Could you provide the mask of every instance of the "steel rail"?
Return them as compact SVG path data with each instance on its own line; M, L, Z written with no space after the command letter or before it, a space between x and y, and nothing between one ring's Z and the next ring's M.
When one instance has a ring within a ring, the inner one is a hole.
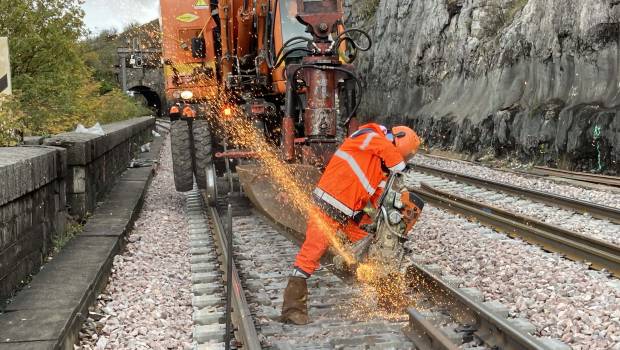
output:
M403 329L403 333L420 349L447 350L455 350L459 349L458 345L454 344L440 329L427 319L414 308L409 308L407 312L409 316L409 325Z
M156 122L156 127L159 127L167 131L170 131L171 127L171 123L167 121L163 121L159 119L157 119Z
M468 184L483 188L491 189L535 200L549 205L558 207L581 213L586 213L596 218L607 220L620 225L620 209L558 195L529 189L507 184L484 179L477 177L462 174L434 167L421 165L415 165L413 170Z
M485 305L469 295L436 276L429 270L420 264L412 263L408 270L408 279L414 284L414 288L418 288L427 294L431 294L434 304L448 310L450 315L461 324L470 326L468 331L483 340L486 347L507 350L532 350L547 349L548 347L537 339L522 331L507 319L495 313ZM410 323L403 331L415 343L426 349L430 344L430 349L437 350L453 349L444 337L436 332L430 322L420 322L420 314L416 314L409 308ZM419 334L427 335L420 340ZM457 347L462 344L452 344Z
M598 174L591 174L580 172L576 172L560 169L549 168L547 167L536 166L533 168L534 172L538 172L546 176L554 176L597 184L606 185L616 187L620 187L620 177L602 175Z
M262 348L250 310L245 295L238 272L234 263L232 265L232 298L233 314L232 312L233 323L237 328L237 333L241 339L237 339L242 343L243 349L250 350L261 350ZM215 207L209 206L207 209L207 213L211 220L213 228L215 241L224 262L228 261L228 245L224 228L221 218ZM222 266L225 273L228 273L225 262Z
M444 281L422 265L413 262L407 270L407 280L411 282L411 287L429 296L431 300L441 308L450 310L450 316L467 325L473 325L475 334L488 344L507 350L543 350L548 348L535 338L525 333L478 301ZM409 324L402 329L403 333L420 349L447 350L458 349L461 344L453 344L439 328L415 309L411 308L407 310L409 317ZM254 209L275 229L287 237L300 247L304 240L303 235L293 231L276 222L270 217L259 211ZM324 256L324 262L329 264L334 256L334 252L330 248ZM353 280L352 276L337 274L340 278Z
M518 236L531 243L539 245L548 250L560 253L573 260L587 262L597 269L605 269L616 276L620 276L620 247L604 241L584 236L577 233L540 222L531 218L520 216L502 209L484 204L436 189L422 182L421 189L411 189L428 202L439 207L461 214L467 217L474 217L482 223L493 227L512 236Z

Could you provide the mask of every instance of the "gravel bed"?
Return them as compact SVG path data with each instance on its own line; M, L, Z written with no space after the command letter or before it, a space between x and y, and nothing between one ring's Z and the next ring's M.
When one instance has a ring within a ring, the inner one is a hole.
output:
M593 218L589 215L577 213L555 207L499 192L487 190L481 193L477 187L451 181L440 184L433 184L433 187L463 197L475 200L480 203L491 205L517 214L534 218L545 223L557 226L586 236L595 238L618 245L620 245L620 225L615 224L608 221ZM420 173L415 173L410 175L412 182L417 185L418 181L423 182L427 181L426 178L431 176ZM442 179L433 176L434 179Z
M111 276L108 285L98 299L80 333L80 349L192 349L192 303L188 227L184 211L184 197L175 191L173 180L169 137L162 148L160 167L148 190L143 208L131 234L126 249L122 254L115 257Z
M620 193L590 189L564 184L560 184L551 180L531 176L521 175L493 169L487 167L460 161L453 161L440 159L418 155L413 159L413 163L441 168L452 171L468 175L505 183L530 189L537 190L573 198L592 202L616 208L620 208Z
M569 261L554 253L549 253L518 239L513 239L439 209L428 206L413 231L407 244L413 250L413 254L424 257L426 263L434 263L440 265L444 272L462 277L465 287L474 287L480 289L487 299L500 301L510 308L511 316L529 319L537 328L536 335L560 339L575 349L607 349L620 350L620 282L601 272L589 270L586 265Z

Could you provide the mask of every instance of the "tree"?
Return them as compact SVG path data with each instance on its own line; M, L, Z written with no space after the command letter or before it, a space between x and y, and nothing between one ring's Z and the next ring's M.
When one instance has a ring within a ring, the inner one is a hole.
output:
M21 106L27 117L26 123L28 128L34 131L39 131L44 127L45 121L50 115L66 115L76 113L76 93L89 77L89 73L81 55L81 50L77 40L85 33L82 19L84 15L78 0L0 0L0 35L9 37L13 83L21 102Z
M0 0L0 36L9 36L13 85L26 133L41 134L61 132L73 128L77 123L92 124L96 121L105 122L132 117L145 112L136 103L112 86L103 87L101 81L106 80L101 77L93 78L93 71L97 71L97 67L89 67L87 62L98 62L97 52L89 52L81 39L85 38L87 33L83 21L84 14L80 6L83 0Z

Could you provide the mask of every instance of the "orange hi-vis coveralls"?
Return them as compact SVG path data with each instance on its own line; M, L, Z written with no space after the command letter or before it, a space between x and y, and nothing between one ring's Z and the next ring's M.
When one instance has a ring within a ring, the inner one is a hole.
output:
M327 228L332 232L342 231L352 243L366 237L368 233L359 227L360 219L363 215L363 210L370 201L374 202L380 197L386 178L383 165L391 171L401 171L405 169L406 165L402 155L391 141L387 138L379 124L371 123L362 126L348 138L344 142L336 152L328 164L313 194L320 210L310 214L307 223L306 237L294 265L296 272L302 272L305 277L311 276L320 265L320 260L330 245L324 232Z

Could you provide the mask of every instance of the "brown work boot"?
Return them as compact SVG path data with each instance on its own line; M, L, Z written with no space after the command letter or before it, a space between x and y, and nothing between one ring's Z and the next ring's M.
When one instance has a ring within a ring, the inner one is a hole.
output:
M306 278L291 276L289 279L288 284L284 292L284 298L281 317L281 322L288 323L292 323L298 325L307 325L310 321L308 315L307 304L308 294Z

